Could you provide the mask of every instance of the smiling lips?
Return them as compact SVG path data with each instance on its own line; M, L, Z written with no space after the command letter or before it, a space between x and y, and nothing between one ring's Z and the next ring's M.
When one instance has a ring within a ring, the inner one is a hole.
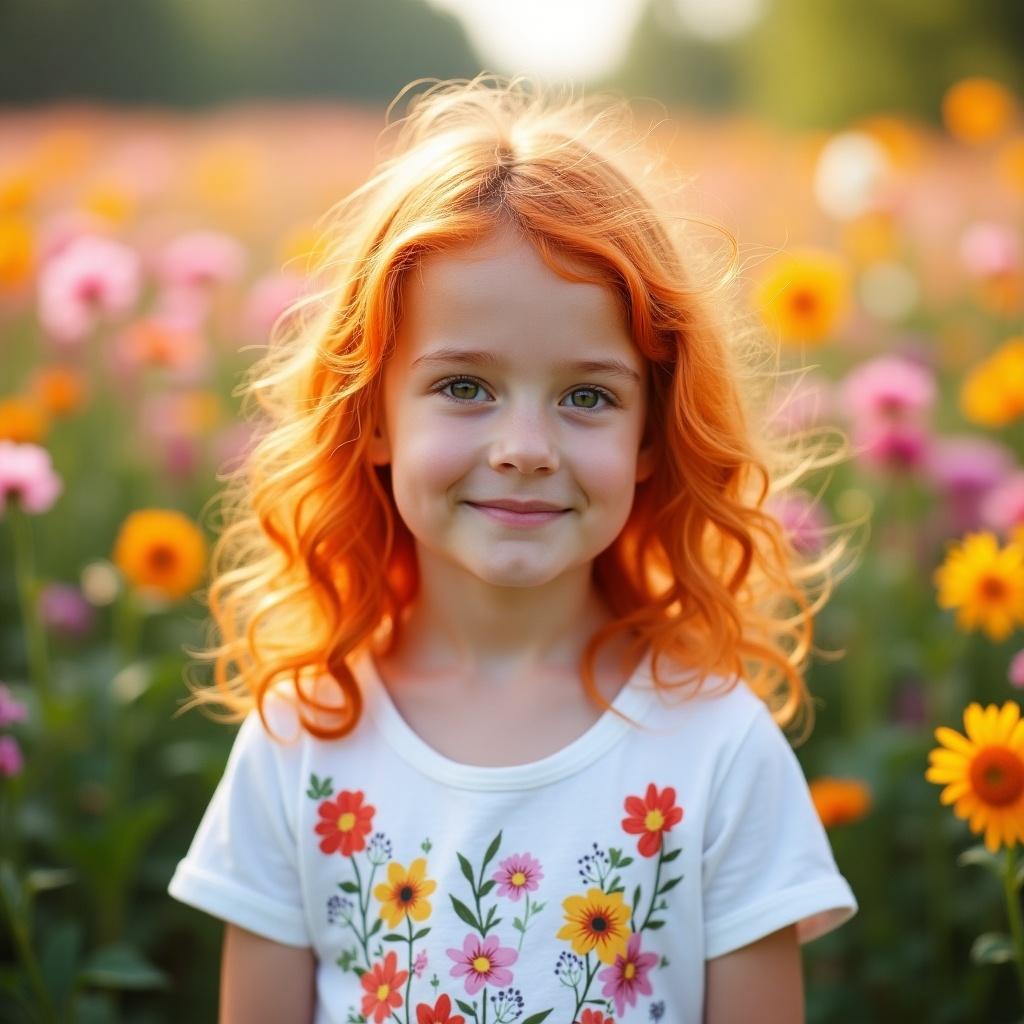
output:
M482 502L468 502L479 507L484 507L504 509L520 513L535 512L559 512L565 510L564 506L538 500L523 501L512 499L496 499Z
M472 507L494 520L515 527L530 527L551 521L570 511L541 503L532 503L541 507L533 510L521 511L506 507L468 503Z

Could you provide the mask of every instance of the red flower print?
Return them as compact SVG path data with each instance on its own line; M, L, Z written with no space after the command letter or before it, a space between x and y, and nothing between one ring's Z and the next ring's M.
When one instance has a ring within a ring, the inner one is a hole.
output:
M629 939L625 953L617 955L614 963L598 974L598 980L604 982L603 995L614 999L616 1011L622 1017L627 1003L632 1006L636 1005L638 994L647 995L652 994L652 986L647 974L659 961L658 955L652 952L640 952L641 933L634 933Z
M383 963L377 963L361 977L360 981L366 993L362 998L362 1012L365 1017L372 1013L375 1024L380 1024L390 1014L391 1010L402 1005L402 998L397 990L407 978L408 971L396 971L397 959L396 953L392 951L388 953Z
M613 1017L605 1016L602 1012L588 1008L583 1011L582 1015L575 1024L615 1024Z
M630 816L622 820L622 827L628 833L641 835L638 845L638 852L645 857L651 857L658 853L662 842L662 833L667 832L683 818L683 809L675 805L675 791L673 787L667 787L659 793L654 784L649 783L644 800L636 796L628 796L624 802L625 809Z
M326 854L339 852L346 857L366 847L365 836L372 830L372 819L376 809L370 805L363 805L364 792L343 790L334 800L327 800L321 803L318 810L321 820L315 827L315 832L324 837L319 844L321 851Z
M416 1008L417 1024L465 1024L465 1018L461 1015L449 1016L451 1009L451 1002L448 994L440 995L433 1009L427 1003L420 1003Z

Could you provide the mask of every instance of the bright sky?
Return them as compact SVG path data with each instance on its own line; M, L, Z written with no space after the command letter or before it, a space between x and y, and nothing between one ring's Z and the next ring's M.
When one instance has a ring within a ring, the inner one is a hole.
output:
M632 32L648 0L428 0L433 6L452 12L462 21L471 43L489 72L512 74L521 73L544 77L590 79L614 67L625 56ZM747 30L761 14L767 0L669 0L681 32L708 39L721 39Z

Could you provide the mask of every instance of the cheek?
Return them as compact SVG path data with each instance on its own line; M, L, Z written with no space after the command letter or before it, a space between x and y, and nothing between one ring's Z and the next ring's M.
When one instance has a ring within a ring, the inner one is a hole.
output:
M415 490L446 488L459 480L470 468L473 458L469 432L456 430L448 426L439 430L435 425L428 429L423 423L404 425L393 451L393 476L396 488L400 486Z

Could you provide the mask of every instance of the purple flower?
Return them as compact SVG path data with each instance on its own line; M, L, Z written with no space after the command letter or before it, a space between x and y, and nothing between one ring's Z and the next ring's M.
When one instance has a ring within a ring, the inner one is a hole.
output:
M513 901L518 901L524 891L532 892L537 890L539 882L544 876L540 862L528 853L513 854L501 861L492 878L499 883L498 891L499 895L507 897Z
M42 514L50 509L62 491L63 485L61 480L53 470L50 454L44 447L30 443L20 444L0 439L0 515L2 515L8 500L17 500L23 510L31 514Z
M517 960L518 954L514 948L501 946L496 934L483 939L472 933L468 933L464 940L462 949L447 948L447 955L456 963L449 973L454 977L465 976L466 992L473 996L486 984L505 986L512 982L514 974L506 968Z
M0 684L0 727L6 726L16 722L22 721L26 718L27 712L26 706L12 696L9 687L4 684Z
M85 636L91 631L95 618L94 610L77 586L58 582L46 585L39 596L39 615L44 625L55 634L71 638Z
M1008 671L1008 677L1011 684L1019 689L1024 689L1024 650L1020 650L1013 658L1010 663Z
M1015 464L1015 456L1009 446L989 438L971 435L955 435L934 439L925 466L926 472L935 485L944 492L949 507L950 519L950 532L959 534L984 526L982 503L988 493L1011 473Z
M19 746L13 736L3 734L0 738L0 775L7 777L12 777L21 773L23 766L23 759Z
M426 968L428 960L428 956L426 950L421 950L417 955L413 965L413 972L416 977L420 977Z

